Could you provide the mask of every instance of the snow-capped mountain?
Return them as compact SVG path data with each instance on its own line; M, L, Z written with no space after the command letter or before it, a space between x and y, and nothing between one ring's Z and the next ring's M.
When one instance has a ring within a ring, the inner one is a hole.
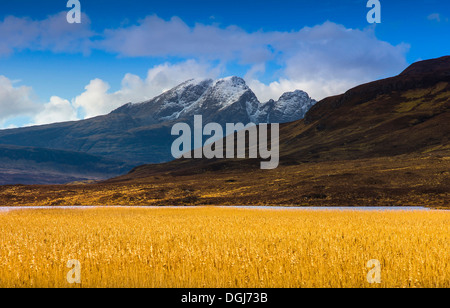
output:
M260 107L255 121L261 123L281 123L292 122L304 118L309 109L316 104L316 101L309 97L309 96L306 92L299 90L292 92L286 92L280 97L278 101L271 100L261 106Z
M194 115L202 115L204 123L240 123L288 122L302 118L305 112L314 103L306 93L299 91L284 94L277 102L273 101L261 104L242 78L229 77L224 79L214 80L209 79L201 80L195 79L187 81L146 102L127 104L106 115L83 120L0 131L0 145L14 146L14 148L2 148L4 164L10 166L11 174L17 174L20 180L29 177L26 183L30 183L35 179L37 183L42 183L43 178L47 179L45 183L62 183L78 179L94 179L111 177L141 164L166 162L172 160L171 147L175 137L170 133L174 123L181 122L193 123ZM24 165L23 158L27 162L29 170L39 170L26 173L16 168ZM10 183L18 178L7 176L2 179L0 175L0 183ZM48 157L55 162L51 165L47 165ZM84 173L87 177L80 177L76 170ZM58 176L52 176L56 171Z
M317 102L302 91L289 92L282 95L278 101L271 101L261 104L255 95L242 78L233 76L217 80L208 79L204 80L193 79L185 82L155 98L145 102L134 104L128 104L112 112L115 113L124 113L140 119L143 123L152 124L184 119L192 119L194 115L203 115L203 121L223 123L231 122L256 123L284 123L302 119L307 111Z
M251 122L251 113L256 111L260 104L254 93L248 87L243 79L236 77L229 77L211 82L211 85L199 99L193 102L179 114L179 118L191 118L195 115L202 115L205 121L222 123L231 122Z

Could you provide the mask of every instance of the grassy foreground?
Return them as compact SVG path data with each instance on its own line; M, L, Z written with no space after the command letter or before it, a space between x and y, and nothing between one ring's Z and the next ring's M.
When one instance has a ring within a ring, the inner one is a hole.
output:
M450 287L450 211L387 212L260 210L214 208L183 209L99 208L82 210L29 210L0 213L0 287L286 287L290 288L307 287ZM67 262L76 258L81 264L81 284L69 284L66 279L68 271ZM369 284L366 277L370 269L365 266L372 258L381 262L381 284Z

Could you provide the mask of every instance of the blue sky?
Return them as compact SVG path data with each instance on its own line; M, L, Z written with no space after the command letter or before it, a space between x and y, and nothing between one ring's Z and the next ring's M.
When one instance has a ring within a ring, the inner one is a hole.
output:
M80 0L83 14L81 25L70 25L65 20L67 0L16 0L0 2L0 128L80 119L106 113L129 101L136 102L150 98L191 77L206 77L217 78L234 75L243 77L261 100L276 99L284 92L301 88L317 99L342 92L361 83L398 74L408 65L416 61L450 54L450 2L434 0L410 1L380 0L382 24L372 25L366 21L367 0L312 1L290 0L270 1L266 0L190 1Z

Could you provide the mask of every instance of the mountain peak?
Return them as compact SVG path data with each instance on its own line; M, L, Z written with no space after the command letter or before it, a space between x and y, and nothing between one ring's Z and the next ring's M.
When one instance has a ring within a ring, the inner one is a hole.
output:
M121 107L111 113L116 114L126 114L148 125L170 121L192 119L194 115L203 115L205 121L224 123L230 122L279 123L284 123L302 119L307 111L316 103L306 92L299 90L284 93L277 102L272 100L263 104L259 102L256 96L246 83L244 79L236 76L231 76L215 80L209 79L190 79L148 101L136 104L128 104Z
M222 85L238 87L248 88L244 79L240 77L234 76L230 76L220 79L216 80L215 84L217 85L221 84Z
M213 79L207 78L192 78L176 86L170 90L168 91L172 91L178 89L184 89L192 86L196 86L205 83L211 84L213 83Z
M279 101L281 101L296 98L301 98L310 99L309 95L305 92L301 90L296 90L292 92L285 92L279 99Z
M450 56L445 56L439 58L428 60L420 61L415 63L411 65L400 74L400 76L425 75L445 72L448 75L450 75Z

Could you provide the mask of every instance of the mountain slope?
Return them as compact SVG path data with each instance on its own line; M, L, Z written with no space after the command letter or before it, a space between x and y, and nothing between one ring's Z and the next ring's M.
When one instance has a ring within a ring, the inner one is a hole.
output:
M60 123L47 125L5 130L0 131L0 144L36 147L81 152L127 162L136 166L145 163L157 163L172 160L170 148L175 137L171 136L171 127L177 121L191 122L195 114L202 114L205 122L232 123L239 122L248 123L255 119L254 115L265 105L259 103L254 93L248 88L243 79L236 77L230 77L219 80L190 80L176 87L149 101L137 104L128 104L121 107L107 115L81 121ZM308 109L315 101L302 94L302 100L297 98L296 105ZM287 121L292 119L291 109L287 109L289 113L283 120L283 113L277 113L277 119ZM302 111L297 116L303 116ZM284 102L279 102L280 107Z
M443 58L415 63L398 76L362 85L350 90L342 95L325 99L311 108L304 120L286 125L284 137L283 155L287 158L292 159L327 160L390 156L415 153L422 154L430 151L449 150L450 118L450 57Z
M37 183L46 184L67 183L76 181L95 180L103 180L109 177L128 171L131 166L118 161L88 154L75 152L28 147L20 147L16 146L0 145L0 185L23 184L32 184Z
M255 116L255 123L286 123L295 121L304 118L306 114L316 103L316 101L310 98L308 94L304 91L296 90L297 91L284 93L279 99L278 101L271 100L262 105Z
M308 162L313 162L390 157L398 155L421 155L438 152L448 153L450 149L450 57L441 58L415 63L398 76L362 85L348 91L344 94L324 99L313 106L303 120L281 125L280 132L280 162L282 166L295 165ZM191 174L219 168L228 170L237 169L258 168L259 163L254 160L241 161L237 160L180 160L158 166L153 165L143 166L135 169L129 174L114 180L115 181L143 178L154 174L171 172Z

